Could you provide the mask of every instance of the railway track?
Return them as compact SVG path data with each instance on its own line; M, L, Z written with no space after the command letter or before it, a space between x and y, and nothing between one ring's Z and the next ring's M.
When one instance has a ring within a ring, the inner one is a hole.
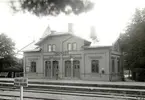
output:
M64 90L48 89L32 88L28 89L30 88L26 88L25 90L24 88L24 92L37 93L48 94L63 95L71 95L76 96L91 97L96 97L111 98L121 99L128 100L136 100L138 98L145 98L145 96L141 95L135 95L119 93L114 93L98 92L94 92L78 91L74 91ZM18 88L12 87L7 88L9 87L0 87L0 91L17 91L18 93L19 89ZM43 99L41 98L32 98L35 99ZM26 97L24 98L28 98L30 97ZM9 95L4 95L7 96ZM1 97L1 93L0 95ZM12 96L11 94L10 96Z
M110 84L100 84L82 83L72 83L54 82L43 82L39 81L35 82L33 81L29 81L28 87L24 88L24 92L27 93L37 93L46 94L61 95L66 96L64 95L76 96L91 97L95 97L112 98L116 98L120 99L120 98L124 100L137 100L137 98L140 98L145 99L145 86L141 85L120 85L114 84L116 85ZM13 81L5 80L1 80L0 83L0 91L7 91L19 92L19 88L18 87L14 87ZM38 98L34 98L36 99L40 99L39 96ZM2 96L1 92L0 92L0 96ZM13 96L11 95L6 95L9 96Z

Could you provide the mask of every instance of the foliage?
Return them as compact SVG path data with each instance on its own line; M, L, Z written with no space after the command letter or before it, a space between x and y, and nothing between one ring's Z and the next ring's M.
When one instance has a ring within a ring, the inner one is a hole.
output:
M66 14L69 14L73 12L75 14L79 14L83 12L86 12L93 8L94 4L95 3L93 3L89 0L19 0L18 4L16 5L15 1L13 0L11 0L11 7L12 7L14 11L28 11L38 16L44 16L51 15L55 16L61 13L62 12Z
M136 10L131 23L130 24L127 28L126 32L120 36L121 46L122 50L124 53L125 64L125 68L132 70L135 68L141 68L145 69L145 9L141 10L137 9Z
M14 51L15 47L14 49L15 43L11 40L13 39L8 38L5 34L0 34L0 58L1 56L0 61L0 71L4 65L4 67L9 67L16 64L16 57L14 55Z

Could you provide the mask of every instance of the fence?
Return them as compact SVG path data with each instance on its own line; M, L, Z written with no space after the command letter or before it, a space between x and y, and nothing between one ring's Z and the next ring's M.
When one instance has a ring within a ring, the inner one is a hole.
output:
M24 73L22 72L16 72L15 75L15 77L23 77L24 75Z

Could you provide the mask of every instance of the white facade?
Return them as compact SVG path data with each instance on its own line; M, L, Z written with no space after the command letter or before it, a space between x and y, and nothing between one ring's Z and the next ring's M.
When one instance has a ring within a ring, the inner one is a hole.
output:
M121 53L119 49L119 44L117 43L113 46L107 46L91 47L90 44L92 43L79 37L75 36L71 34L50 34L43 38L38 42L36 44L38 47L32 50L26 51L24 51L24 72L27 77L32 78L36 78L57 79L74 79L85 80L112 81L116 81L121 80L122 76L121 55Z

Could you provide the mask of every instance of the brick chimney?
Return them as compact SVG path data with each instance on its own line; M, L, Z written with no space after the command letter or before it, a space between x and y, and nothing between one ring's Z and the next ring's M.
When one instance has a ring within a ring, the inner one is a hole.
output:
M68 31L69 33L73 33L74 29L73 31L73 23L68 23Z

